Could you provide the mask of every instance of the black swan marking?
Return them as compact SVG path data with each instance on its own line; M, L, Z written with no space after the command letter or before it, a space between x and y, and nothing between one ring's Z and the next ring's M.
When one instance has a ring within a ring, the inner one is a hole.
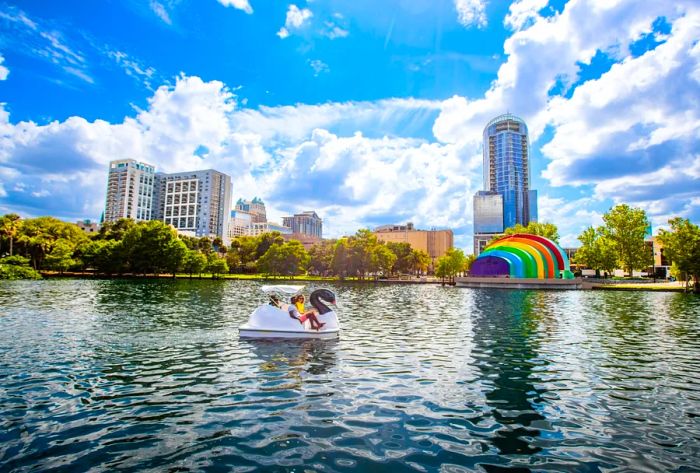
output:
M310 304L322 315L332 311L323 301L326 301L335 304L335 294L331 291L327 289L317 289L311 293L310 298Z

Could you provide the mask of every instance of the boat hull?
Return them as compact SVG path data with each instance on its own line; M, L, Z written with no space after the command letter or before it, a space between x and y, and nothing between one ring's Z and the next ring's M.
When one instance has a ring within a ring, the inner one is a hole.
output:
M340 329L335 311L317 315L317 319L325 325L319 331L312 329L310 321L306 320L304 324L300 324L299 320L290 317L286 305L283 310L268 304L258 307L250 316L247 322L239 327L239 337L244 338L276 338L299 339L338 338Z
M307 331L293 331L271 330L255 328L248 328L241 326L239 329L239 336L242 338L271 338L294 339L334 339L339 337L339 330Z

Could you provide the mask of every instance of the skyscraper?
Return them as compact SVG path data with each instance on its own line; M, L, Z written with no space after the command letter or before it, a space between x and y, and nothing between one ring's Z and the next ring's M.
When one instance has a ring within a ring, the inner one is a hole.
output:
M230 176L214 170L206 170L166 174L162 173L156 173L156 189L154 197L155 207L154 219L161 220L172 226L181 233L190 233L194 236L201 237L220 237L226 241L228 237L228 222L230 218L232 185Z
M254 197L252 201L250 201L239 198L235 206L235 210L248 213L251 215L253 223L263 223L267 222L266 212L266 208L264 202L259 197Z
M483 131L483 191L479 191L474 197L474 251L477 256L488 241L508 228L518 224L526 226L530 221L537 221L537 192L530 189L530 151L527 126L523 120L511 114L505 114L490 120Z
M310 236L321 239L322 237L322 219L317 215L315 211L306 211L287 217L283 217L283 226L291 228L293 233L296 234Z
M116 221L121 218L130 218L136 221L148 220L152 219L153 213L152 207L153 203L154 177L155 170L154 166L131 159L111 161L109 170L104 221L109 222Z

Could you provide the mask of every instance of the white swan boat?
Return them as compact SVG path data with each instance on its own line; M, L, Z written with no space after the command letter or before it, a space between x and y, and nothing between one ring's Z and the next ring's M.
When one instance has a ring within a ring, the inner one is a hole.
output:
M239 335L243 338L309 338L322 339L335 338L339 336L339 326L337 314L325 303L336 304L335 294L327 289L318 289L312 292L309 298L309 302L316 309L318 321L324 324L321 329L317 330L311 328L310 320L306 320L303 324L298 320L290 316L289 309L290 304L282 302L277 304L272 300L279 296L286 300L300 292L305 286L287 285L268 285L262 287L263 292L271 296L271 302L260 306L251 314L247 322L239 327Z

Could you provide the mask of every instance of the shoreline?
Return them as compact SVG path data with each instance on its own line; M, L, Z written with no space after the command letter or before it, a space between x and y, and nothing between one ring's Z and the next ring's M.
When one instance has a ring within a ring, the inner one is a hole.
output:
M158 280L200 280L204 281L221 280L260 281L295 282L322 282L345 283L366 283L381 284L385 283L398 284L442 284L441 280L428 277L405 279L378 279L370 278L360 279L356 277L345 278L317 276L295 276L291 277L279 276L266 276L258 274L225 274L214 277L210 274L204 272L202 275L176 274L174 278L172 274L148 274L144 275L127 273L118 275L112 275L77 272L65 272L61 273L50 271L39 271L43 278L48 279L58 278L79 279L94 279L109 280L114 279L137 280L147 280L151 279ZM447 281L444 285L452 285Z
M440 279L432 277L425 277L406 279L391 278L387 279L375 279L371 278L361 279L355 277L347 278L316 276L295 276L291 277L273 276L266 276L258 274L227 274L214 277L210 274L194 275L191 278L189 274L178 274L174 277L170 274L149 274L145 275L133 274L110 275L78 272L67 272L61 273L50 271L40 271L42 277L46 279L60 278L75 279L95 279L108 280L113 279L136 280L199 280L206 281L219 280L275 282L320 282L366 284L409 284L420 285L425 284L440 285L444 284ZM572 290L619 291L632 291L693 293L692 286L690 291L685 291L685 285L681 282L662 282L658 283L648 282L635 283L615 282L600 282L590 281L583 279L581 288ZM445 281L444 286L453 286L456 284ZM541 288L534 287L521 289L536 290Z

